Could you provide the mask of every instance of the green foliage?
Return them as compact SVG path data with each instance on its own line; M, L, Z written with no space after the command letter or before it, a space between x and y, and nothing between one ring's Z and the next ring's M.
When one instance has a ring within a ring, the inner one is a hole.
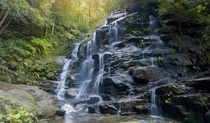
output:
M163 57L159 56L158 58L158 62L163 62L164 58L163 60Z
M125 74L128 74L130 72L127 70L126 69Z
M174 93L170 91L170 92L164 94L165 98L166 98L165 101L166 104L173 104L172 98L174 94ZM176 88L176 86L172 86L175 88Z
M135 107L139 110L141 110L145 107L143 105L139 105Z
M28 109L24 107L21 107L15 110L13 110L10 106L6 105L5 108L7 113L5 117L6 117L5 120L6 122L15 123L33 123L37 121L37 119L32 112Z
M157 123L157 122L156 118L155 120L151 120L150 123Z
M38 54L42 54L45 55L50 54L50 50L52 49L52 44L49 43L46 39L38 38L33 37L31 41L31 44L34 48Z
M198 71L202 69L198 66L193 66L194 71L195 70L199 70Z
M39 120L38 119L35 115L30 109L25 106L20 106L15 103L17 102L11 101L6 99L5 97L1 96L0 99L1 97L1 102L0 111L1 109L0 118L0 122L3 123L35 123Z
M25 79L28 77L22 78L21 76L24 74L29 74L29 76L34 76L36 77L47 78L49 79L57 73L58 63L54 61L53 52L53 44L49 42L49 41L45 39L37 38L32 37L31 40L20 40L22 39L14 40L7 40L9 41L3 43L4 48L3 46L0 50L0 61L2 65L7 66L8 70L3 68L2 69L0 80L8 82L14 81L11 83L17 83L17 82L21 83L30 84L41 84L35 79L29 80ZM12 74L10 75L6 75L9 70ZM12 72L13 71L17 72L16 73L16 74ZM15 80L15 76L17 76L16 78ZM27 79L32 78L30 77Z
M158 121L156 120L151 120L150 123L158 123Z
M208 98L202 95L199 95L199 100L198 98L199 103L203 106L205 106L206 103L208 103Z
M172 102L171 98L167 98L165 101L166 104L172 104Z

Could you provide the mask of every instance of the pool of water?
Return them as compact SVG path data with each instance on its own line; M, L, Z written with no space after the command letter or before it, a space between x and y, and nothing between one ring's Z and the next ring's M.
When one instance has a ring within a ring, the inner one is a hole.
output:
M85 115L87 116L83 116L75 118L66 117L64 118L58 118L54 120L49 121L49 123L182 123L168 118L153 117L142 115L126 116L122 116L106 115Z

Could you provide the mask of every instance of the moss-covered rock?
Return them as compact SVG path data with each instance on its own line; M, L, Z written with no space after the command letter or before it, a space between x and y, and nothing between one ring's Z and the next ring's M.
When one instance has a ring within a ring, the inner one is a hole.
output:
M56 113L56 108L53 104L55 101L53 97L47 93L41 90L37 87L33 86L21 85L16 85L0 82L0 116L4 117L3 116L8 114L8 112L6 108L7 106L11 107L12 110L18 110L19 107L25 107L29 110L37 117L46 118L54 116Z

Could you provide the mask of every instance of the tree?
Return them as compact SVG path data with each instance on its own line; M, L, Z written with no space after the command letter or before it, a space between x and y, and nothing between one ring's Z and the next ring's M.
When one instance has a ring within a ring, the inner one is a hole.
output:
M28 18L29 19L32 19L30 15L31 15L32 11L32 9L28 3L24 0L1 0L0 3L0 33L9 25L12 20L15 20L16 22L23 23L27 23Z

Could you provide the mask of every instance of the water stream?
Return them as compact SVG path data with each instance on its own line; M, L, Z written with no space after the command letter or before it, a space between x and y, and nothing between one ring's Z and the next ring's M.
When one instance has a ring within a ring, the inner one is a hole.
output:
M74 59L75 61L78 57L77 54L79 47L80 43L75 43L75 47L73 51L72 50L71 58L73 59L68 59L66 58L62 61L64 61L64 65L62 69L62 73L60 74L59 81L57 89L57 93L56 98L57 96L58 100L65 100L65 95L64 97L66 85L66 80L68 75L71 71L71 69L69 68L72 64L73 66Z
M69 67L72 61L71 59L64 59L65 64L64 65L62 71L62 73L60 75L60 79L57 90L57 96L58 100L63 100L66 98L64 97L65 91L65 87L66 79L70 71Z
M160 110L161 112L160 107L159 101L156 94L156 89L153 89L151 93L151 117L161 117L161 113Z
M78 57L78 55L77 55L80 43L75 43L75 47L73 51L72 50L71 59L66 59L65 57L64 61L64 65L62 69L62 73L60 74L59 81L57 89L57 94L56 96L58 100L65 100L66 86L66 80L68 76L71 71L71 68L73 64ZM71 111L74 111L72 106L68 104L65 104L63 107L63 108L67 113Z

